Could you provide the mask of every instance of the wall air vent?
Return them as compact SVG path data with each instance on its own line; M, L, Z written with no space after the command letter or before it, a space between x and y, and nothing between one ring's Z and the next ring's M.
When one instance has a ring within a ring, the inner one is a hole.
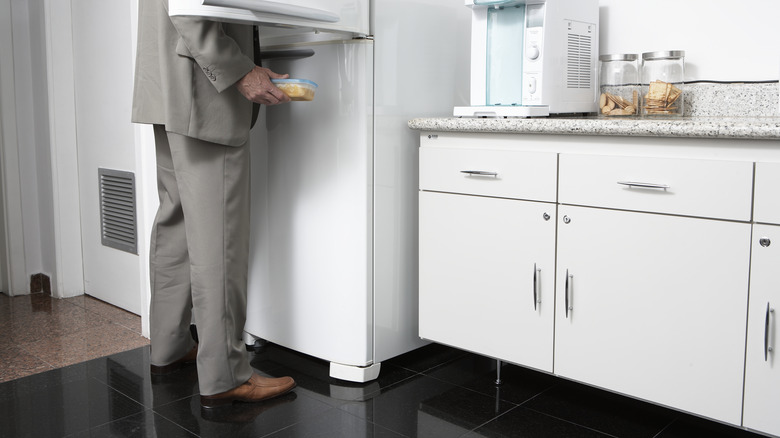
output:
M592 27L584 23L573 22L569 24L567 60L567 88L582 89L592 88L594 71L593 58L593 46Z
M131 253L137 254L136 192L134 173L100 168L98 169L99 179L101 226L102 245Z

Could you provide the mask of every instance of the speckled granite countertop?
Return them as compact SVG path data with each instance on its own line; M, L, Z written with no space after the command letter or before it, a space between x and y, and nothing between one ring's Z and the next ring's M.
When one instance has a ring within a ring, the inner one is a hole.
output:
M607 118L591 117L557 117L524 119L514 118L418 118L409 121L409 127L416 130L485 133L511 133L626 136L706 138L780 140L780 107L777 102L780 91L777 83L756 84L685 84L685 116L677 119L660 118L618 117Z
M578 118L532 118L528 119L512 118L450 118L417 118L409 121L408 126L412 129L424 131L490 133L545 134L590 135L709 138L772 140L780 140L780 117L730 117L685 117L677 119L613 118L582 117Z

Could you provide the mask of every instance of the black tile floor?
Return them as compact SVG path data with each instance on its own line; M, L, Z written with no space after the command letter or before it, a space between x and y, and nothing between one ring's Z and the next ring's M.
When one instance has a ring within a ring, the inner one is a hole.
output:
M495 360L432 344L383 363L379 379L365 384L349 383L328 378L328 363L273 345L249 354L254 368L268 376L292 375L299 385L292 393L264 403L236 405L212 411L202 411L199 403L196 372L194 366L161 378L150 376L148 346L5 382L0 384L0 437L336 437L340 438L363 437L656 437L750 437L757 436L734 427L711 422L512 365L502 366L503 385L495 386Z

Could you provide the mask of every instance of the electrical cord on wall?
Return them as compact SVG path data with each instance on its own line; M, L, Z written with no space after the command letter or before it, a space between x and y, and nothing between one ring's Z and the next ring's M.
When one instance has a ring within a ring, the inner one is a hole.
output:
M780 80L772 80L750 81L728 81L706 80L695 80L693 81L685 81L684 84L708 83L721 84L761 84L776 83L780 82Z

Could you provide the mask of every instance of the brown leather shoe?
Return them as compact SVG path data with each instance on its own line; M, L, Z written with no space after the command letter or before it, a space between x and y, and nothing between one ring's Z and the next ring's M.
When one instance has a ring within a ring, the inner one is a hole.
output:
M160 366L154 365L150 365L151 374L156 375L162 375L169 374L195 362L197 357L197 351L198 347L196 346L181 358L168 365Z
M287 393L297 386L295 382L291 377L271 378L263 377L254 372L249 380L243 384L228 391L218 394L200 397L202 407L211 408L231 404L235 401L246 402L257 402L267 400Z

